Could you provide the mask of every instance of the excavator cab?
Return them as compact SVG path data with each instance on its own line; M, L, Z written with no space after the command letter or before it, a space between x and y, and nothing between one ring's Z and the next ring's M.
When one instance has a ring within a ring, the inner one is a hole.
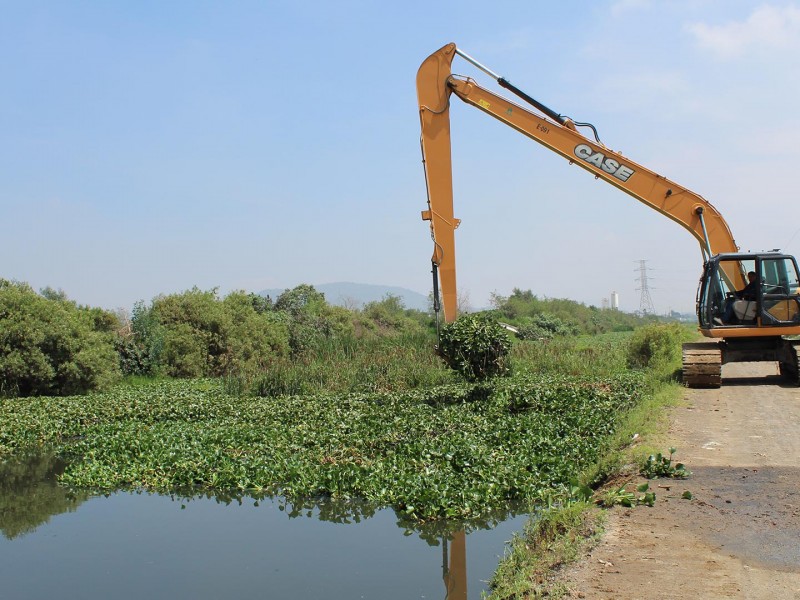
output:
M726 253L714 256L706 262L697 301L699 323L702 330L718 330L713 333L725 333L724 338L733 335L729 328L747 328L749 336L755 335L753 329L761 329L764 335L781 335L777 330L783 327L800 325L800 278L794 257L777 253L746 254L740 253ZM746 286L748 273L755 273L757 284L754 292L743 296L741 292Z
M720 253L706 261L697 296L697 312L701 334L713 340L683 344L682 371L684 383L690 387L720 387L722 379L722 365L734 362L756 362L775 361L781 374L795 385L800 385L800 343L796 336L800 334L800 278L795 257L774 252L762 253Z

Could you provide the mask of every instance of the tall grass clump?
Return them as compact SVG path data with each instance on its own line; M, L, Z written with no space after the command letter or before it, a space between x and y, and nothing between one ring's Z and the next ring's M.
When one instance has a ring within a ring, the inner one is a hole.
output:
M355 392L393 392L452 383L458 379L434 353L435 338L426 331L419 331L384 337L369 337L359 338L347 337L322 339L298 358L275 361L243 387L257 396L272 397L287 395L316 394L326 392L346 393ZM228 391L236 391L229 386Z
M627 366L634 369L648 368L659 371L664 370L671 370L680 366L682 343L688 341L693 337L691 332L686 326L675 323L649 325L636 330L630 337L627 352Z
M516 535L511 541L505 556L489 583L491 592L488 597L493 600L521 598L568 597L568 591L562 586L554 587L547 575L568 562L575 560L585 548L589 546L598 538L602 520L597 514L590 511L590 506L585 502L576 502L565 506L544 509L527 523L522 533ZM532 553L531 548L536 548L538 552Z
M631 334L627 333L611 333L592 336L568 337L559 337L543 340L523 340L515 342L511 354L514 373L566 375L578 377L591 376L612 376L627 371L626 356L627 345Z

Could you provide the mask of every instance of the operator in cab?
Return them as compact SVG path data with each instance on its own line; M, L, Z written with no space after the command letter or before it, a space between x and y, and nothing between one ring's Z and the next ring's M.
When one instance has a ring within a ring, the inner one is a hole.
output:
M735 314L735 306L736 300L742 300L748 302L753 302L758 299L759 285L757 275L753 270L747 273L748 283L742 290L736 291L727 299L726 304L725 311L721 319L717 318L714 319L718 325L729 324L733 321L734 317L741 318Z

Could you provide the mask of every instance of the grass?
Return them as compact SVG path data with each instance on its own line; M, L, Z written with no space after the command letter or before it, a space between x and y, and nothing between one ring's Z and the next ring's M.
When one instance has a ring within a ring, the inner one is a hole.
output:
M570 596L567 582L556 576L562 567L579 559L602 535L604 513L593 503L567 501L561 505L552 507L532 518L521 535L513 540L506 555L501 561L490 584L491 592L488 597L495 600L517 598L557 598ZM679 404L683 389L676 381L677 360L673 354L672 361L656 356L643 382L642 399L621 420L617 428L607 439L595 462L583 471L578 481L585 485L597 486L630 470L636 472L648 456L664 446L668 419L667 408Z
M556 598L565 596L569 590L552 576L557 570L579 558L585 550L596 542L601 534L604 517L603 513L586 502L577 502L562 508L551 508L543 510L527 523L522 533L513 538L505 555L489 583L492 599L533 598Z
M311 395L324 393L389 392L425 388L459 381L458 377L444 365L434 352L435 338L426 331L381 337L320 339L298 359L275 360L263 373L235 375L226 379L226 389L229 393L276 397L284 395Z
M297 360L275 360L263 373L232 376L226 379L226 392L243 395L252 394L267 397L276 397L284 395L311 395L324 393L391 392L428 388L463 381L434 353L435 337L426 331L380 337L321 339ZM560 337L542 341L514 341L511 355L512 371L519 375L559 374L580 377L602 377L613 376L627 371L625 353L630 333L611 333L594 336Z
M608 333L594 336L578 336L558 337L547 340L516 342L512 349L512 368L514 373L561 374L588 377L601 377L619 374L627 371L625 356L630 333Z
M567 502L560 506L554 506L532 517L521 534L515 537L490 582L491 593L487 597L492 600L504 600L516 598L554 598L571 597L567 582L559 576L562 568L580 559L601 537L606 514L592 502ZM596 463L584 471L581 480L597 485L628 470L638 471L638 467L662 437L666 427L666 408L678 403L682 391L678 385L670 382L656 388L655 392L632 410L622 422Z

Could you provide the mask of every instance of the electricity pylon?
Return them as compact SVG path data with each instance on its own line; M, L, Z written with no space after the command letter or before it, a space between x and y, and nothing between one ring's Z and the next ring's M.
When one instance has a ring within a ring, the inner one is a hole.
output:
M642 315L654 314L655 310L650 293L647 273L646 260L638 260L639 265L638 269L639 275L637 279L639 285L636 289L641 291L639 311Z

